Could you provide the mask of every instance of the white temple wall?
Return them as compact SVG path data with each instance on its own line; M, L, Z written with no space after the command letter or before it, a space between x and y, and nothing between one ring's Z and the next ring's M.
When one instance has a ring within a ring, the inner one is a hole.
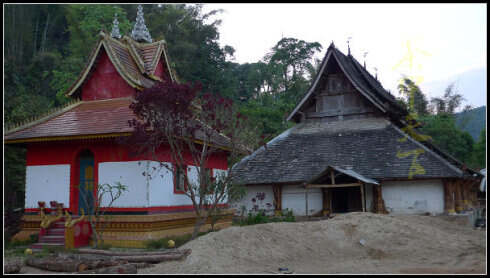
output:
M192 202L189 197L183 194L174 193L174 188L173 173L164 167L160 167L159 162L150 162L149 167L151 175L151 179L149 181L150 202L149 203L151 207L160 206L185 206L192 205ZM187 172L190 182L196 184L198 180L198 176L197 167L193 166L188 166L188 172ZM213 176L217 176L218 173L227 171L213 168ZM172 166L168 162L166 165ZM199 202L199 197L195 199ZM154 166L156 170L152 170Z
M61 164L57 165L26 166L25 202L25 208L38 208L38 201L44 201L49 208L49 201L56 201L64 204L65 207L69 207L70 187L70 164Z
M444 192L442 180L416 180L414 181L388 181L382 183L382 193L386 208L390 213L411 214L430 213L439 214L444 212Z
M245 216L250 212L256 212L260 210L264 210L268 214L270 215L274 213L274 207L273 202L274 198L273 193L272 186L268 185L259 185L255 186L246 186L246 194L240 201L232 203L230 207L235 208L235 214L239 215L243 212ZM261 201L260 199L261 194L265 198Z
M150 206L154 207L157 206L173 206L192 205L190 198L183 194L178 194L174 193L174 189L173 172L164 167L160 167L159 163L151 161L150 164L150 170L153 166L158 170L151 172L151 179L149 180L150 190ZM194 167L189 167L188 176L191 181L195 181L197 177ZM171 166L168 162L166 165Z
M319 212L323 210L323 199L322 192L320 188L309 188L306 196L305 192L305 188L298 185L288 185L282 187L282 210L288 209L292 210L294 215L302 216L307 215L312 215ZM308 213L306 213L306 206L308 209ZM307 200L307 206L306 203L306 198Z
M143 175L143 172L148 171L148 161L127 161L125 162L103 162L98 164L98 183L101 184L107 183L113 185L117 182L119 182L127 187L127 191L123 192L120 198L115 201L112 205L112 207L117 207L121 208L128 207L148 207L149 203L148 177ZM107 193L102 200L102 206L108 205L110 198Z

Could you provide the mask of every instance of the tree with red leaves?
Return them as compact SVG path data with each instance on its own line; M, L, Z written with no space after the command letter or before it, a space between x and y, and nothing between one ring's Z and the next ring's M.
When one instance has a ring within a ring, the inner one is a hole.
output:
M134 132L130 139L132 145L137 148L137 153L151 154L154 160L160 162L160 167L167 168L170 172L181 171L186 172L185 165L192 165L196 167L197 175L197 182L191 181L186 174L178 176L183 179L183 193L191 199L196 216L196 221L192 238L196 237L201 227L209 219L216 222L216 217L219 213L219 204L239 199L243 196L245 191L243 186L233 183L231 167L247 151L245 147L248 136L243 135L249 130L246 126L246 118L234 109L232 101L219 96L207 93L201 94L201 85L180 84L169 82L162 82L137 94L134 101L130 107L138 118L130 121L130 126L134 127ZM218 153L225 154L228 159L228 170L215 178L211 177L207 164L212 155ZM162 160L160 154L163 145L168 147L172 165Z

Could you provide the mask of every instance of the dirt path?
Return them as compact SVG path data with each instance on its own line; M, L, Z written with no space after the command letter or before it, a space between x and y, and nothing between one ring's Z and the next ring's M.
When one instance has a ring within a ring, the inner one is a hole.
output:
M166 262L147 269L140 269L139 273L277 273L279 267L284 267L297 273L485 273L485 231L475 230L466 225L465 218L458 216L414 216L404 215L396 216L367 213L351 213L337 216L332 219L313 222L285 223L273 223L242 227L232 227L198 238L180 248L192 248L192 254L181 262ZM363 238L364 246L359 243Z

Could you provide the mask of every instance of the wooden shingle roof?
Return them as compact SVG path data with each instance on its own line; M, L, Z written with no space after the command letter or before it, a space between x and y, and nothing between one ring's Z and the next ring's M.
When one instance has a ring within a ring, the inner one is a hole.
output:
M351 170L365 177L377 180L404 178L408 177L412 164L413 156L399 158L397 154L419 149L423 150L416 159L426 173L414 175L418 178L451 178L462 177L464 173L441 156L410 137L388 120L381 118L364 118L324 123L326 122L303 122L294 126L275 138L235 165L233 170L236 181L245 184L263 184L296 183L306 182L319 175L328 166L333 166ZM405 137L410 138L403 143L398 140Z
M427 141L418 141L402 130L409 124L407 117L408 111L397 103L396 98L384 89L381 84L350 55L344 55L332 43L326 53L319 70L309 89L286 119L297 122L297 125L287 130L236 164L233 168L236 183L257 184L300 183L308 181L321 173L328 166L351 170L360 175L374 180L393 179L407 179L413 165L414 154L400 158L400 154L417 151L416 161L424 170L413 176L417 178L453 178L480 175L468 168L461 162ZM380 111L376 117L334 121L301 121L302 115L320 82L321 76L327 73L327 62L334 60L357 91ZM416 125L416 120L410 119L411 124Z
M33 142L37 141L58 140L65 140L71 137L83 138L88 137L109 137L118 136L132 131L128 124L128 120L134 118L133 112L129 107L132 101L132 98L119 98L93 101L80 101L58 112L51 114L32 123L7 132L4 137L6 143Z

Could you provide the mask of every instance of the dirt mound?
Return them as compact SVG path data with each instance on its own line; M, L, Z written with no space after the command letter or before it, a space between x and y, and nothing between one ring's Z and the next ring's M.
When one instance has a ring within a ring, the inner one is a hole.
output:
M395 216L366 213L350 213L336 216L332 219L312 222L286 223L273 223L241 227L232 227L216 232L208 234L188 243L180 248L192 248L192 253L185 261L162 263L153 268L143 269L140 273L277 273L280 267L289 269L297 273L397 273L418 272L425 273L431 269L436 273L459 273L463 272L480 273L485 272L485 232L472 230L470 227L458 225L446 219L430 216Z

